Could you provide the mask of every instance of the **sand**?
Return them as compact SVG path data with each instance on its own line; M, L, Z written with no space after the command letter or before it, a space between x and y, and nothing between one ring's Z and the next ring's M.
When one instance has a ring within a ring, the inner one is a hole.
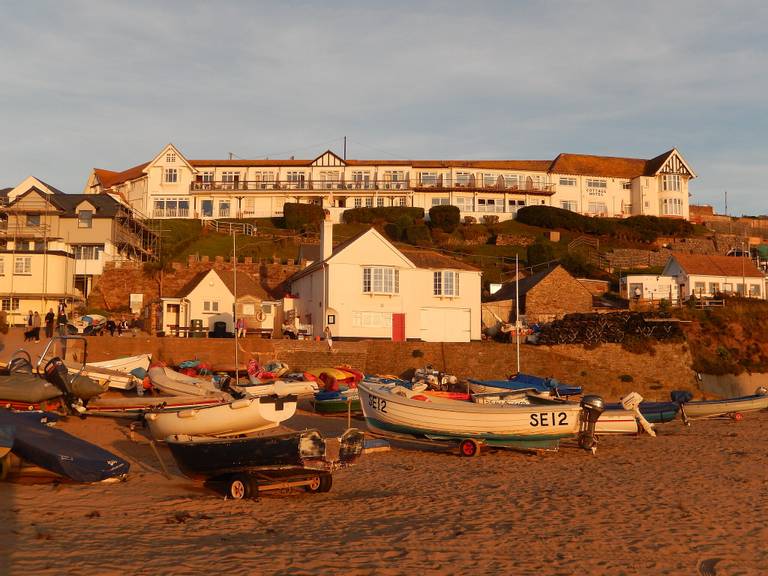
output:
M506 451L488 452L469 460L451 454L397 450L365 456L357 466L335 473L332 492L312 495L299 490L266 494L257 501L230 501L179 473L166 447L159 450L171 476L165 478L145 436L128 437L126 420L98 417L61 423L64 430L94 441L132 462L129 481L112 485L32 484L29 479L0 483L0 574L444 574L768 574L768 446L765 440L768 412L748 415L742 423L728 420L696 422L688 429L679 422L659 426L659 437L606 437L594 457L568 444L557 453L530 455ZM345 419L311 417L303 414L288 422L296 428L317 424L326 431L343 430Z

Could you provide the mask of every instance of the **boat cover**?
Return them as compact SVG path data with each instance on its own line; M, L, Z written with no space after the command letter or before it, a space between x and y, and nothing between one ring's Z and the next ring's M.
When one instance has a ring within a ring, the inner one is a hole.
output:
M470 382L477 384L510 389L533 388L539 391L547 391L556 390L560 396L564 396L577 395L582 393L582 387L562 384L554 378L544 378L523 373L519 373L510 379L504 380L487 380L469 379Z
M12 427L14 436L12 451L18 456L36 465L79 482L95 482L124 476L128 472L130 465L119 457L97 446L57 429L46 425L47 418L43 412L14 412L0 408L0 427Z
M6 375L0 375L0 399L4 400L31 403L38 403L61 396L62 392L58 387L37 375L26 373L13 372Z

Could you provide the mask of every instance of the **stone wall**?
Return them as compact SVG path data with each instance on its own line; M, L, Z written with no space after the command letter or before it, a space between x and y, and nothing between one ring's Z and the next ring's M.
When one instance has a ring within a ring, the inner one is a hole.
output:
M502 378L516 371L515 345L492 342L449 343L403 342L368 340L356 342L334 342L335 353L328 352L325 342L245 338L238 352L241 370L252 356L263 363L274 358L284 361L295 371L318 367L348 364L370 373L410 376L414 369L428 364L456 375L460 378ZM624 351L620 345L606 344L589 350L577 345L543 346L521 345L521 370L532 374L555 377L562 381L583 386L590 391L614 400L630 391L636 391L650 400L668 399L670 389L696 389L694 374L690 368L690 355L685 344L656 344L652 354L634 354ZM89 338L89 358L94 361L147 352L171 365L194 357L214 363L214 369L234 369L234 339L198 339L142 337L104 337Z

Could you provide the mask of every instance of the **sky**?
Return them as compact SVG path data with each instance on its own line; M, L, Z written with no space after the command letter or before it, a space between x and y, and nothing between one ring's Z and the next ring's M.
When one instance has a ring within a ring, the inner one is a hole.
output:
M170 141L191 159L252 158L313 158L329 148L341 154L345 135L349 159L552 159L560 152L649 158L676 147L699 177L691 183L692 203L711 204L722 214L727 190L729 214L766 214L762 180L768 177L768 1L566 1L432 2L406 1L356 2L158 1L0 1L0 187L14 186L31 174L64 191L80 194L93 167L121 170L150 160Z

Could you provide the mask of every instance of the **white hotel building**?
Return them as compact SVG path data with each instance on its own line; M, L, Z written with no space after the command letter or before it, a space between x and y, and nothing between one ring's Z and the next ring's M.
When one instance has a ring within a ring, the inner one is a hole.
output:
M502 220L513 218L519 208L528 205L545 205L558 207L589 215L619 217L646 215L689 218L689 181L696 175L678 151L673 149L649 160L560 153L554 160L364 160L343 159L329 150L310 160L189 160L173 145L168 143L151 161L120 172L94 168L87 182L85 193L117 193L135 209L151 218L245 218L282 216L284 202L316 203L329 210L335 221L345 209L358 207L407 206L423 207L427 212L434 205L451 204L460 208L463 216L481 217L490 213Z

